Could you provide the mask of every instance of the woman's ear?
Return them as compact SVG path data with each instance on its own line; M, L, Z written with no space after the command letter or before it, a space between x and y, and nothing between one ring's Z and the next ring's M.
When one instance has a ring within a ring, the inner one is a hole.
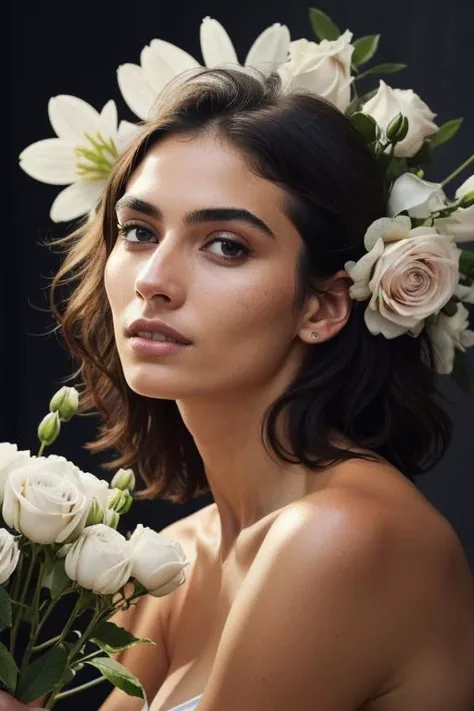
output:
M345 270L340 270L329 278L323 279L318 279L315 283L319 293L310 294L307 300L298 334L303 342L312 343L325 341L334 337L346 324L351 314L353 301L349 292L352 281ZM317 332L317 336L312 335Z

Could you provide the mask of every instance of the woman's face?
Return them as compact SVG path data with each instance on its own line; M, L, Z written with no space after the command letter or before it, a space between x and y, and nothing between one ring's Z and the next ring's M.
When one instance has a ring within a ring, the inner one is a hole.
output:
M284 191L269 181L253 175L237 150L210 136L191 137L171 137L156 145L132 174L123 197L117 205L117 221L122 228L105 267L105 286L112 313L116 343L125 378L131 389L144 396L177 400L200 396L242 394L245 389L264 388L285 379L289 382L298 369L308 346L298 336L298 321L292 310L296 286L296 265L302 242L301 237L283 210ZM140 317L152 320L159 319L192 342L172 355L145 354L134 349L127 330L131 322Z

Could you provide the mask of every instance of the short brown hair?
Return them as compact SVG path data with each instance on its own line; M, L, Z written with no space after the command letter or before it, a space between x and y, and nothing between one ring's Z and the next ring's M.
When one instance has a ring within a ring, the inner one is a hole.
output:
M100 438L85 445L91 453L114 448L120 456L103 466L107 469L131 465L147 485L138 496L183 502L209 491L203 461L174 401L148 398L132 392L125 380L115 344L111 315L103 280L105 264L116 239L115 203L125 191L128 178L150 148L169 135L194 135L211 130L241 151L253 172L282 186L288 194L287 212L304 241L298 268L298 293L294 295L297 309L314 286L314 278L328 276L343 268L346 260L358 260L364 252L363 237L369 224L386 213L385 185L372 154L348 118L323 100L304 92L282 93L278 75L267 77L234 69L202 69L171 85L160 100L153 119L148 121L114 167L94 216L69 235L55 242L67 254L51 285L51 309L71 353L79 360L79 367L68 380L80 377L83 384L80 412L95 410L101 415ZM443 455L451 436L451 420L435 400L437 394L431 343L424 332L417 338L406 335L390 340L370 334L364 322L365 303L354 303L349 322L335 338L308 349L308 356L299 374L269 409L262 425L262 439L278 458L319 470L344 459L372 457L329 445L329 433L340 432L360 448L369 449L393 463L409 478L429 469ZM277 437L277 420L284 412L290 451L286 451ZM55 296L59 287L73 287L60 306Z

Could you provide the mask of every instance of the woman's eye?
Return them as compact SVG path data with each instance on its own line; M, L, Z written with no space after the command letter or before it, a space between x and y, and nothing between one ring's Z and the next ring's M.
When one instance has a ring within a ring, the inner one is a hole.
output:
M118 224L118 236L126 242L137 243L148 243L148 236L154 237L153 233L148 229L143 226L136 224L122 225Z
M231 239L219 237L213 240L208 244L211 246L217 246L217 250L213 252L213 254L229 261L241 259L249 254L251 250L239 242Z

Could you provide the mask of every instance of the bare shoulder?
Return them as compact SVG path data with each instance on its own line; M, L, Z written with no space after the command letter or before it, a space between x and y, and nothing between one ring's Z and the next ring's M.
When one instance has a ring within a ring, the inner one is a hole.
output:
M388 464L356 461L346 466L326 489L315 492L285 509L275 523L273 545L276 556L286 549L288 557L302 552L301 562L313 560L316 579L322 566L327 580L351 583L351 577L367 581L373 591L384 590L379 600L395 625L387 627L390 643L387 658L392 662L392 672L379 687L380 698L390 695L387 708L397 708L396 695L411 685L414 697L419 693L421 703L432 688L433 697L445 694L452 699L452 709L467 708L465 699L474 699L474 578L461 543L451 524L408 479ZM377 596L372 596L372 606L377 605ZM385 708L374 703L373 709Z

